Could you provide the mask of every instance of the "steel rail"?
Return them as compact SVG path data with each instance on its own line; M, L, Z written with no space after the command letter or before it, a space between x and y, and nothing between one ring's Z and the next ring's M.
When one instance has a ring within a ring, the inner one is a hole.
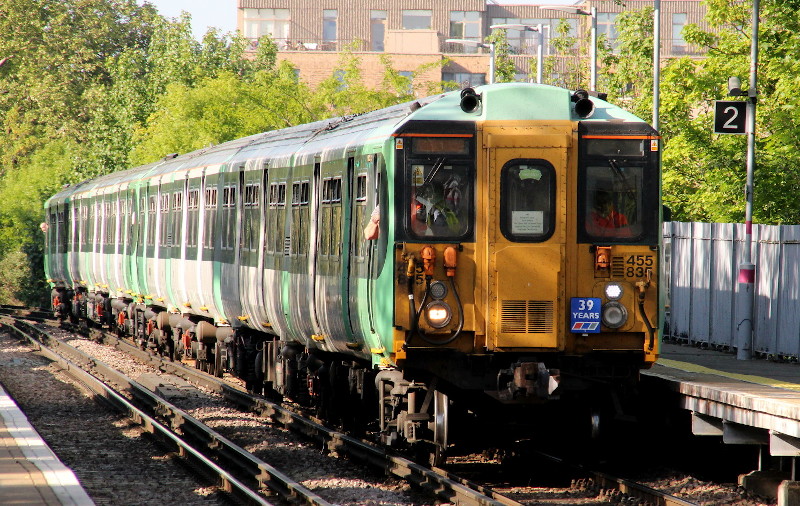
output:
M154 355L106 331L91 329L95 336L121 351L131 354L141 361L168 373L176 375L205 387L222 395L241 409L254 412L275 423L325 444L329 451L348 454L431 492L440 498L463 504L496 505L515 506L521 504L493 490L438 468L429 469L402 457L390 454L382 448L333 430L270 401L248 393L244 389L199 370ZM577 466L583 472L591 476L596 483L603 488L619 490L623 494L642 499L655 506L696 506L696 504L629 480ZM545 457L571 467L577 467L555 456L539 453Z
M171 362L146 352L107 332L103 332L103 339L119 349L133 354L141 360L222 394L229 400L244 410L255 412L273 422L312 438L326 445L330 452L342 452L381 468L387 472L423 488L430 489L440 498L456 501L460 504L489 504L515 506L520 503L495 491L438 468L428 469L402 457L389 454L384 449L328 428L267 400L250 394L232 384L201 371L175 362ZM612 488L630 496L644 499L654 506L697 506L692 503L632 481L581 467L582 471L592 476L595 482L607 488ZM551 459L557 460L566 465L571 465L551 455L541 454Z
M220 488L245 504L272 505L267 499L247 485L245 481L256 484L263 489L268 488L291 500L319 506L329 506L330 503L267 463L257 458L199 421L126 376L78 350L52 337L26 322L18 320L11 324L0 322L3 326L29 341L41 354L58 364L84 384L100 398L169 445L175 447L179 455L199 467L208 478L219 480ZM83 368L88 368L128 389L133 397L155 414L169 421L171 430ZM225 469L210 459L206 454L210 454L236 470ZM76 357L74 362L53 350ZM183 439L191 439L193 444L188 443Z
M515 506L519 503L486 488L443 472L427 468L401 456L393 455L383 448L334 430L261 397L250 394L243 389L199 370L151 354L107 332L102 332L104 342L164 371L205 387L220 394L244 411L253 412L288 429L320 442L332 453L345 454L379 468L422 489L443 500L454 502L460 505Z
M601 488L612 488L628 496L643 500L646 504L654 506L697 506L697 503L684 500L653 488L630 480L614 476L607 473L593 470L583 465L579 464L571 463L562 458L541 452L535 452L540 456L562 465L570 467L589 475L594 482Z

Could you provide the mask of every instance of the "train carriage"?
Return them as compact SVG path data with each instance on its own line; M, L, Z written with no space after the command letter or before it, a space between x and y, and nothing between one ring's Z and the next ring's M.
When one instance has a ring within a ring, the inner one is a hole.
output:
M440 456L452 442L453 418L467 412L476 419L523 419L543 402L597 397L597 392L635 386L639 369L651 366L659 353L658 255L661 205L659 136L647 123L597 97L543 85L509 83L452 92L372 112L260 134L66 188L47 202L46 269L59 314L91 319L130 334L156 350L189 360L215 374L231 372L245 378L250 389L312 403L324 414L348 424L375 422L384 442L398 444L432 443ZM81 293L112 308L106 315L75 300ZM77 241L63 234L69 216L81 216ZM86 247L89 236L105 246Z

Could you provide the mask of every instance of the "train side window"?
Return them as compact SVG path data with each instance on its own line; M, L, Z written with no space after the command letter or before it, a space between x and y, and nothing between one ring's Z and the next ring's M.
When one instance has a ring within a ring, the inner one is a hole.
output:
M150 195L148 198L148 212L147 235L147 246L151 247L155 246L156 228L157 204L157 199L155 195Z
M223 220L222 223L226 225L222 234L222 250L234 250L236 229L233 225L236 219L237 186L228 186L223 188L222 209Z
M543 160L518 159L507 162L501 172L501 199L500 226L502 234L509 240L515 242L540 242L546 240L553 234L555 227L555 172L551 164Z
M160 218L160 246L165 247L170 245L171 235L168 236L168 216L170 208L170 195L167 193L161 193Z
M270 184L269 195L269 205L267 211L268 220L267 241L267 248L269 252L275 253L283 251L284 231L283 227L284 221L284 213L286 202L286 182L275 182Z
M217 187L205 188L205 198L204 207L205 211L204 226L204 233L203 237L204 243L204 248L208 249L212 249L214 245L214 236L216 228L217 192L218 192Z
M290 254L295 254L302 255L306 253L308 248L309 193L310 189L310 185L309 181L303 181L301 182L294 182L292 186L292 213Z
M187 235L186 242L187 246L192 248L197 246L198 225L199 219L199 202L200 198L199 193L199 189L191 189L188 194L187 207L188 214L187 219L188 223L187 228Z
M183 192L175 192L173 195L173 211L172 224L173 224L171 245L175 247L180 247L182 243L182 213L183 209L182 202Z

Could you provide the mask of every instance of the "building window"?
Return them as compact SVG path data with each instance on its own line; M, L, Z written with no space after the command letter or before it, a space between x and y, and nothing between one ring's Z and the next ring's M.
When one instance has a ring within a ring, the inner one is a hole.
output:
M291 21L290 13L290 9L280 9L265 8L261 9L244 9L243 17L244 33L245 37L256 43L261 36L268 35L277 43L279 48L285 47L289 37L289 29Z
M409 30L420 29L431 29L432 10L402 10L402 23L403 29Z
M371 39L370 46L371 50L380 52L384 51L384 46L387 15L387 11L383 10L370 10L370 33Z
M688 47L686 42L683 37L682 33L687 21L687 13L674 13L672 16L672 54L686 54L688 51Z
M486 75L482 73L460 73L442 72L442 80L456 83L459 85L465 85L470 87L480 86L486 84Z
M601 35L605 35L607 41L613 49L617 46L616 42L618 35L615 24L617 15L617 13L597 13L597 33L598 37Z
M408 85L406 92L408 94L413 94L414 90L413 89L413 84L414 72L412 71L398 71L399 74L407 79Z
M450 11L450 23L449 34L451 38L470 40L477 42L481 42L481 21L480 12L476 11ZM465 45L463 49L465 53L476 53L479 47Z
M335 42L337 39L337 23L338 11L326 9L327 10L323 10L323 40L326 42Z

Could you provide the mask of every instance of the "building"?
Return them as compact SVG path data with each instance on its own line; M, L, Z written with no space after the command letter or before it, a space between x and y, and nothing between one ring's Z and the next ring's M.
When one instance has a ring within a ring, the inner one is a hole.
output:
M643 9L654 4L650 1L632 0L620 5L611 0L578 0L576 5L583 13L569 13L531 3L508 5L515 0L389 0L380 3L362 0L238 0L238 26L254 50L260 37L269 33L278 45L279 59L291 61L298 69L300 78L312 86L333 74L339 59L331 54L348 48L361 58L366 86L379 86L383 75L382 55L388 56L394 68L409 76L425 64L439 64L414 77L415 89L425 82L451 81L475 86L488 82L489 50L476 45L491 33L490 25L513 24L541 28L543 70L547 72L544 81L577 88L588 85L589 66L588 49L592 21L591 10L596 9L597 34L604 34L612 47L616 38L615 19L622 11ZM688 23L704 24L705 8L699 0L661 0L661 23L662 57L695 55L697 50L687 44L680 33ZM518 80L526 80L537 73L539 32L528 29L506 29ZM553 43L559 36L557 29L562 19L566 24L568 37L577 37L578 43L572 49L556 51ZM582 69L579 75L565 75L564 68ZM461 39L473 42L448 43L447 39ZM445 57L449 63L440 65ZM576 79L583 82L563 82Z

